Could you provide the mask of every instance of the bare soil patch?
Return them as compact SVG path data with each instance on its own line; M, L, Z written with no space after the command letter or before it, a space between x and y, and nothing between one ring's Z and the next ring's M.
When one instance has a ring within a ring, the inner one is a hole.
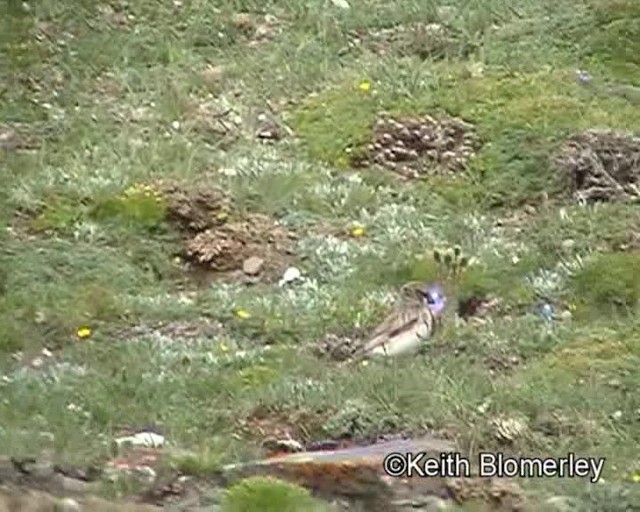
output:
M177 226L182 233L184 244L184 257L189 265L205 269L220 275L224 274L234 277L248 277L254 280L266 280L270 282L280 278L293 254L296 235L270 217L260 214L247 213L241 214L235 209L231 199L223 192L215 188L195 188L189 189L170 185L164 192L167 203L168 216Z
M384 115L376 120L373 127L373 140L367 146L363 154L354 159L355 166L376 164L391 170L406 178L420 179L433 175L454 175L464 170L481 145L479 138L474 132L472 125L460 119L444 115L436 117L429 115L402 117L392 117Z
M575 198L583 202L628 200L640 200L640 137L627 133L608 130L589 130L570 137L554 156L553 160L562 180L571 191Z

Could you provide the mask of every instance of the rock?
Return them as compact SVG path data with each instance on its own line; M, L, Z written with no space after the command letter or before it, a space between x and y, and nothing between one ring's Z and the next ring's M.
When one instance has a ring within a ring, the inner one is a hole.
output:
M304 446L300 442L293 439L286 439L266 438L262 443L262 448L272 452L280 452L295 453L300 452L304 450Z
M571 320L573 315L572 315L571 311L567 310L563 310L560 315L560 319L563 321L569 321Z
M81 508L77 501L71 498L65 498L56 503L55 512L80 512Z
M264 263L264 259L256 256L252 256L248 258L243 262L243 271L246 275L253 276L258 275L261 271L263 267Z
M117 447L127 446L153 448L157 448L162 447L165 443L165 437L155 432L141 431L143 432L138 432L130 436L124 436L116 438L114 441Z
M279 282L279 286L283 286L286 284L303 279L300 270L295 267L289 267L285 272L282 279Z

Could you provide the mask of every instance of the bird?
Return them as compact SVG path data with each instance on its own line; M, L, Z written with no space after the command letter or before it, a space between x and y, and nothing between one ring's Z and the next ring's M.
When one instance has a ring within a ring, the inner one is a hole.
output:
M407 300L388 316L374 330L368 341L352 355L350 362L356 362L373 355L393 356L418 353L426 340L432 337L441 327L442 315L448 300L438 285L418 286L414 283L409 283L402 288Z

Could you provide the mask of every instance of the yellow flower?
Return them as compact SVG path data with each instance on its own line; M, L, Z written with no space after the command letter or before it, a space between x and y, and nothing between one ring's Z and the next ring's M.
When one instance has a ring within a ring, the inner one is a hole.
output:
M225 353L229 351L229 346L224 343L220 343L219 347L221 351Z
M364 80L358 85L358 89L362 92L369 92L371 88L371 84L368 80Z
M78 338L82 339L86 339L90 337L92 335L92 331L90 327L83 326L78 329L76 335L77 333Z
M235 312L235 314L238 318L243 319L247 319L251 317L250 313L243 309L237 309Z
M357 226L357 227L352 228L351 232L352 236L357 238L365 235L365 228L361 226Z
M640 483L640 470L636 470L631 476L631 480L635 483Z
M361 366L365 367L368 366L369 362L370 361L365 360L361 362Z

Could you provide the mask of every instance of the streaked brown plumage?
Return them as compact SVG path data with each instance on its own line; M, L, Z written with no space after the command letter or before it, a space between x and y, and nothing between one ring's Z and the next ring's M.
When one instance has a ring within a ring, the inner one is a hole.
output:
M374 330L368 342L352 356L352 363L370 355L386 355L391 356L418 352L425 341L436 333L441 323L439 315L435 315L424 303L424 296L420 293L416 283L410 283L402 288L402 292L405 297L399 307L385 318L383 322Z

